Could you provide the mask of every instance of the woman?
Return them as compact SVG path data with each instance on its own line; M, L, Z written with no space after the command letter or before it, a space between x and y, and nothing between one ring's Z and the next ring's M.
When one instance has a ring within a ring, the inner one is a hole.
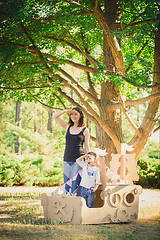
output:
M79 183L80 185L81 177L79 173L76 178L72 178L80 171L81 167L76 163L76 159L83 155L84 155L84 150L83 145L85 142L85 153L91 152L90 151L89 140L90 136L88 128L84 127L84 117L83 113L80 108L76 107L71 110L64 110L54 114L54 118L59 125L63 127L66 131L66 145L64 155L64 160L63 164L64 170L64 182L67 182L70 178L74 179L72 181L71 191L74 195L75 193L79 196L80 194ZM64 121L59 117L64 114L66 113L69 114L69 122ZM68 193L70 186L66 184L65 189Z

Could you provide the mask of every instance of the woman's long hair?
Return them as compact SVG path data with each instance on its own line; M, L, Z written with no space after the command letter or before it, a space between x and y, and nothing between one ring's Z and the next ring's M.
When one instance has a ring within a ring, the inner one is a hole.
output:
M83 127L85 125L84 116L82 111L79 107L75 107L71 110L75 110L80 113L80 117L78 127ZM72 122L70 115L69 117L69 122L70 126L73 126L74 124L73 120Z

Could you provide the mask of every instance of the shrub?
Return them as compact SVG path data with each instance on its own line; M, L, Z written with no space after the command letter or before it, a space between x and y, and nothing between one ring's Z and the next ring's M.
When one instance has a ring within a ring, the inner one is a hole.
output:
M36 155L30 155L18 156L14 154L4 154L0 156L0 186L23 186L21 185L30 186L53 186L62 184L63 180L63 177L62 162L56 160L54 163L52 159L51 159L47 157Z
M3 186L24 185L22 183L23 173L21 165L17 158L16 157L15 159L13 155L9 155L5 154L0 156L0 177L1 175L0 181L0 185Z
M148 162L142 159L141 158L138 162L137 169L139 176L139 181L136 183L139 184L143 187L150 188L160 188L160 163L157 164L156 161L158 159L155 159L155 164L154 161Z

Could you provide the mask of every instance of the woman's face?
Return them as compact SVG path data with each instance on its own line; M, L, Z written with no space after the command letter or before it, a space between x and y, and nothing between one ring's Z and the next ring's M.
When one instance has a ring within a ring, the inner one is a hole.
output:
M70 114L70 117L74 124L75 123L79 123L80 117L80 113L78 111L74 110L72 111L74 112Z

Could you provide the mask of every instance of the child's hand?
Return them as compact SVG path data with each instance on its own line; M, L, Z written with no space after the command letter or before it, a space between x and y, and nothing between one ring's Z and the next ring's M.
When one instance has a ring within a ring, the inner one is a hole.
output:
M96 191L98 189L96 188L91 188L91 191L92 193Z
M98 184L96 184L94 188L93 186L91 189L91 192L95 192L98 188Z

